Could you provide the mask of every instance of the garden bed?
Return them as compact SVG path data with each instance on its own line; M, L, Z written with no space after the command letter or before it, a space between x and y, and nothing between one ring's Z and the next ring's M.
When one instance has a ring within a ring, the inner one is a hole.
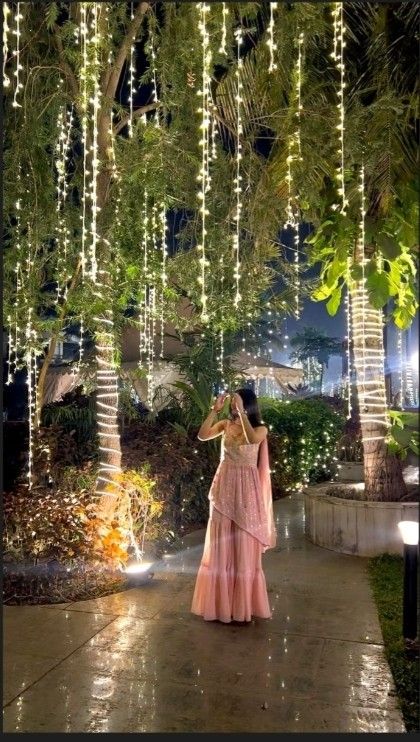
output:
M407 651L402 634L403 578L403 558L385 554L369 560L368 569L373 592L378 611L385 647L386 654L394 680L407 732L419 732L418 676L419 672L418 657L418 647L416 652Z
M3 569L3 603L9 605L48 604L67 603L97 598L127 589L128 585L127 576L122 571L113 569L98 569L97 565L89 565L85 564L68 567L55 561L35 565L31 564L4 564Z

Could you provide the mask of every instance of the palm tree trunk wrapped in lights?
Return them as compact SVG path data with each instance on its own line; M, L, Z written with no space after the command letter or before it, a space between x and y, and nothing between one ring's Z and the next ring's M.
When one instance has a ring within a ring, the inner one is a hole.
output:
M397 491L402 496L406 489L402 473L401 461L395 456L389 453L386 441L389 425L386 397L384 366L383 323L383 310L376 310L370 305L364 277L359 281L355 282L351 292L351 315L353 348L363 445L365 492L367 499L395 501ZM363 241L359 240L356 249L356 263L363 266L367 263Z

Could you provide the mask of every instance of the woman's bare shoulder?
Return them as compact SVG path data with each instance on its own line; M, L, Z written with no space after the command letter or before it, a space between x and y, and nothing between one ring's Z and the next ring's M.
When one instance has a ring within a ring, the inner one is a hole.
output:
M266 426L262 425L258 426L254 429L254 430L262 440L267 437L268 433L268 429Z

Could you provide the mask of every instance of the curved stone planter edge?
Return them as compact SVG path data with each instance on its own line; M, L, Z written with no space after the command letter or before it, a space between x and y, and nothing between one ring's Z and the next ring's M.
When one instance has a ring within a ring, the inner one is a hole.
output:
M397 523L402 520L419 520L419 504L415 502L379 502L352 500L326 495L325 491L331 484L309 489L304 492L305 514L305 532L310 541L321 547L345 554L368 557L376 556L385 553L403 555L403 546Z

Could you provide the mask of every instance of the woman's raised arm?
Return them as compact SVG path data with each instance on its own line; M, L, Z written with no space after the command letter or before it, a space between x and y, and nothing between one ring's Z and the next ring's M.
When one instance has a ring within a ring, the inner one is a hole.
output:
M206 418L203 422L198 433L198 438L203 441L212 439L222 434L226 425L226 421L224 420L216 422L217 414L222 408L225 400L225 395L219 395L214 405Z

